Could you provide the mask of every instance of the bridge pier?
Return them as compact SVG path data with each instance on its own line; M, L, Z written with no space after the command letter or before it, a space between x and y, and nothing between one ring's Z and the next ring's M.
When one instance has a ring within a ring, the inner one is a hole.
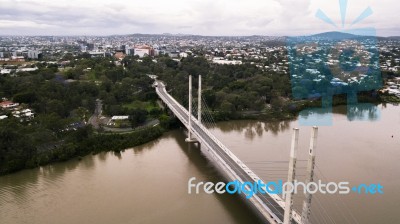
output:
M314 181L314 176L315 158L316 152L315 154L316 147L316 143L318 132L318 128L314 126L312 129L311 137L310 142L309 155L307 169L307 174L306 185L309 183ZM301 221L302 220L303 224L308 224L310 223L309 219L310 219L311 210L311 206L312 194L311 194L307 192L303 203L302 217Z
M194 142L198 141L194 139L192 137L192 104L192 75L189 75L189 106L188 111L189 109L188 118L188 138L185 139L186 142Z
M202 82L201 75L199 75L198 92L198 120L201 124L201 104L202 106L201 102L202 98L201 95L202 87L201 89Z
M298 146L299 130L298 128L294 128L293 131L294 129L291 145L290 157L288 174L288 178L287 182L293 184L294 187L295 174L297 155ZM283 224L291 224L293 219L292 215L293 205L293 193L295 192L291 191L293 192L287 192L283 194L283 200L285 200L284 220Z

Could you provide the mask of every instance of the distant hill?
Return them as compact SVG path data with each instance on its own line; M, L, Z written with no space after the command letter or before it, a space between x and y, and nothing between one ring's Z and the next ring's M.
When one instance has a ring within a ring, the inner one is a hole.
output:
M353 33L355 34L350 33L334 31L330 32L326 32L312 35L304 36L302 37L310 37L322 39L337 40L362 38L362 39L371 37L380 40L400 40L400 36L396 36L384 37L376 36L375 37L373 33L367 34L362 31L364 30L360 30L360 33ZM233 36L212 36L192 34L184 34L178 33L176 34L170 33L154 34L136 33L131 34L111 35L109 36L119 36L142 37L158 37L162 36L181 37L187 37L200 38L204 37L221 38L257 38L268 37L273 39L277 39L279 40L288 38L291 36L273 36L255 35ZM355 29L354 32L358 32Z
M353 39L359 36L353 34L340 32L326 32L324 33L323 33L312 35L312 37L316 37L326 39Z
M400 36L389 36L391 37L387 37L387 39L398 40L400 40Z

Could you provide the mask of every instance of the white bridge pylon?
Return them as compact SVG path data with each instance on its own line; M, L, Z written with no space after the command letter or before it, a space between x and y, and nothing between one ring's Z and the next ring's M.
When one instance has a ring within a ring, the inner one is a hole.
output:
M193 118L192 111L192 102L193 98L192 89L192 75L189 75L189 103L188 108L189 112L188 117L189 115L188 122L188 138L185 139L186 142L198 142L194 137L193 139L192 128L192 116ZM199 93L198 100L198 122L201 123L201 75L199 75L199 80L198 95Z

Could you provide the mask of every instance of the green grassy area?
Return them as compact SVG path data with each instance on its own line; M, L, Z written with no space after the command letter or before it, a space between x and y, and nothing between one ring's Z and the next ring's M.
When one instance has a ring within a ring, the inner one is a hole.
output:
M158 107L157 103L156 103L152 101L148 101L142 102L144 101L137 101L137 100L131 103L125 104L122 106L128 109L144 109L148 111L149 112L153 109Z
M5 61L1 63L1 66L11 65L18 66L26 64L27 65L31 65L35 63L31 61Z

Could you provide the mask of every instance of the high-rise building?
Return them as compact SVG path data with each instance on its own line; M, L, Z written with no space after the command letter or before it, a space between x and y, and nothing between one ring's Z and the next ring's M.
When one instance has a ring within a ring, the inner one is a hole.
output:
M135 47L134 51L134 55L136 55L140 57L141 58L145 56L153 56L154 54L154 52L152 48L148 46L141 46L139 47Z
M31 59L39 59L40 55L41 57L41 52L36 50L29 50L28 53L28 58Z
M126 46L125 49L125 54L128 55L132 55L134 53L134 49L130 48L132 47Z

